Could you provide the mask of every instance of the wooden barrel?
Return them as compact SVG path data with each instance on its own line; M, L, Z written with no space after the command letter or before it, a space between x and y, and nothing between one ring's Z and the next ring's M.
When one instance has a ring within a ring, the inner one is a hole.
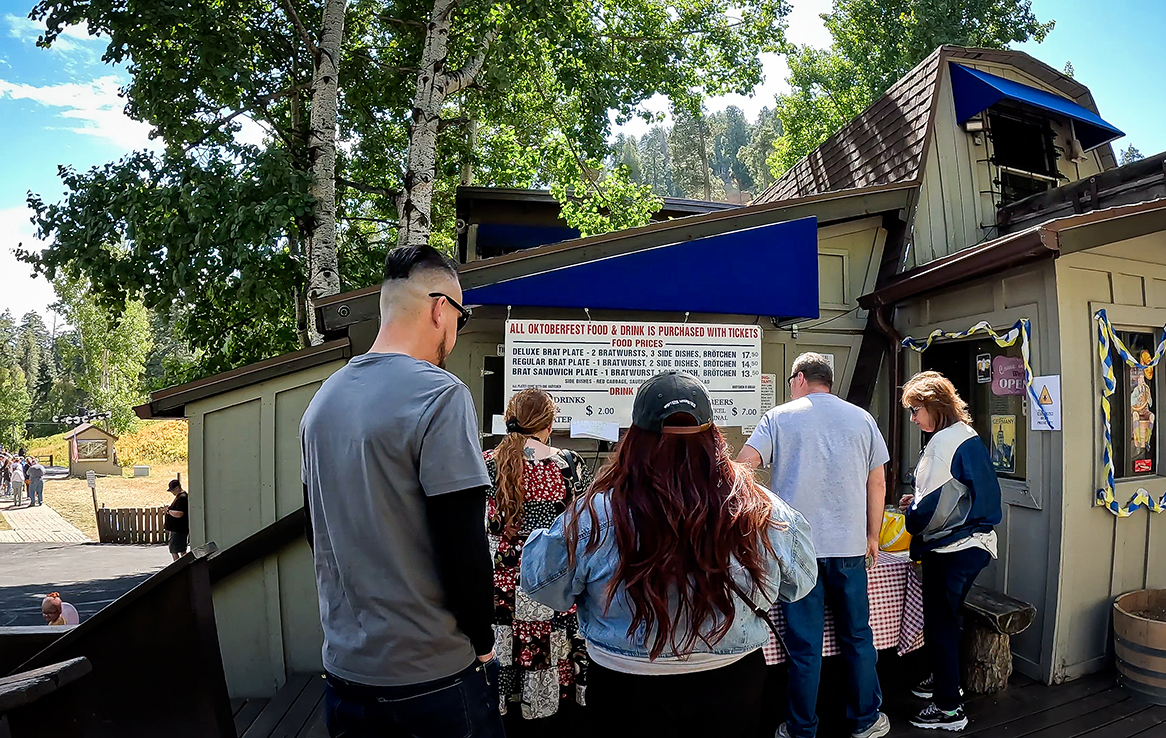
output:
M1116 662L1119 683L1135 697L1159 705L1166 705L1166 590L1139 590L1119 596L1114 604L1114 626Z

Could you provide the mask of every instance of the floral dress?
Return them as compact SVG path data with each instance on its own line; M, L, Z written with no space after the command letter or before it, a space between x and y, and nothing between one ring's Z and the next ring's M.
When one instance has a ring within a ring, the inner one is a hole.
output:
M577 453L560 450L544 459L536 459L533 449L525 448L524 501L520 528L513 536L506 533L495 499L493 483L487 494L487 532L494 565L495 649L501 665L500 687L502 715L520 703L523 718L532 719L555 715L561 701L573 699L583 705L587 659L583 637L579 636L575 607L563 614L534 601L521 589L519 572L522 547L533 529L549 527L574 499L585 491L590 481L590 471ZM491 482L497 479L497 466L491 450L484 455Z

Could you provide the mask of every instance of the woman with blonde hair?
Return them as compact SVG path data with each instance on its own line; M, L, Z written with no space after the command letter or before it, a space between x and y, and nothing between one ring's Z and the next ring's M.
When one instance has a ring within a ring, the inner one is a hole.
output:
M560 703L576 701L582 704L587 658L574 613L557 612L532 600L518 583L523 545L533 529L547 527L586 490L592 475L583 460L573 451L556 449L548 445L557 410L552 397L540 388L519 391L510 399L504 415L507 434L497 447L483 454L492 485L487 497L487 531L494 560L495 602L495 648L501 664L501 709L510 736L540 732L546 718L560 714Z
M899 507L906 513L906 528L912 535L911 556L922 563L925 642L933 674L912 690L915 695L933 701L910 722L916 727L959 731L969 724L963 709L959 663L960 609L979 572L996 556L997 540L993 527L1002 520L1001 490L986 446L973 427L967 404L959 395L951 382L936 371L917 373L903 388L902 405L910 411L912 421L924 432L932 434L915 471L915 494L902 496Z

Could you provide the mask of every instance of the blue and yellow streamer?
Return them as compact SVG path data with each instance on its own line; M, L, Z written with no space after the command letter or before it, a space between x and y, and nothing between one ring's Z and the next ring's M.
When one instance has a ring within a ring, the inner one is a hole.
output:
M986 333L1002 348L1011 346L1020 341L1025 374L1026 388L1033 401L1029 404L1042 414L1047 425L1051 425L1047 412L1040 403L1033 387L1033 374L1030 363L1030 353L1031 327L1029 319L1023 318L1002 334L997 332L987 321L981 321L967 330L955 333L938 330L934 331L925 339L904 338L901 345L921 353L931 346L935 340L953 340L966 338L976 334Z
M1112 454L1111 409L1111 397L1115 394L1117 382L1114 371L1111 346L1129 367L1143 370L1154 367L1160 362L1166 352L1166 330L1149 363L1143 364L1136 359L1116 334L1108 318L1105 310L1101 309L1093 316L1098 326L1098 349L1103 369L1103 382L1101 404L1104 432L1104 443L1102 457L1105 474L1104 486L1096 492L1095 505L1104 507L1118 517L1128 517L1143 506L1150 511L1159 513L1166 509L1166 495L1156 500L1144 489L1138 489L1133 498L1123 507L1115 498L1115 475Z

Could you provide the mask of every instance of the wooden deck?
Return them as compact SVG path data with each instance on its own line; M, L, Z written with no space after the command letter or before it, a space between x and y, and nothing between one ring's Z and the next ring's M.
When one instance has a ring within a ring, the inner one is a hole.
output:
M233 700L232 705L237 737L242 738L329 738L324 721L324 700L325 680L321 674L309 675L299 674L291 677L273 699Z
M908 695L889 699L884 709L891 716L894 727L890 735L894 738L918 738L948 735L973 736L980 738L1142 738L1166 738L1166 708L1139 701L1117 686L1113 672L1104 672L1061 685L1049 687L1023 677L1014 677L1008 689L999 694L970 699L965 706L970 722L968 728L959 734L912 728L907 721L925 703Z
M958 734L942 731L914 729L907 720L925 704L907 694L888 695L884 709L893 720L892 738L941 738L948 735L971 736L980 738L1166 738L1166 707L1150 705L1132 698L1116 685L1112 671L1057 686L1048 687L1023 677L1014 677L1009 689L996 695L970 699L966 706L970 721L968 729ZM232 703L238 738L327 738L324 716L324 679L319 675L295 675L272 700L237 700ZM819 731L820 738L842 738L848 733L825 720ZM577 738L601 738L602 732L586 731L591 733Z

